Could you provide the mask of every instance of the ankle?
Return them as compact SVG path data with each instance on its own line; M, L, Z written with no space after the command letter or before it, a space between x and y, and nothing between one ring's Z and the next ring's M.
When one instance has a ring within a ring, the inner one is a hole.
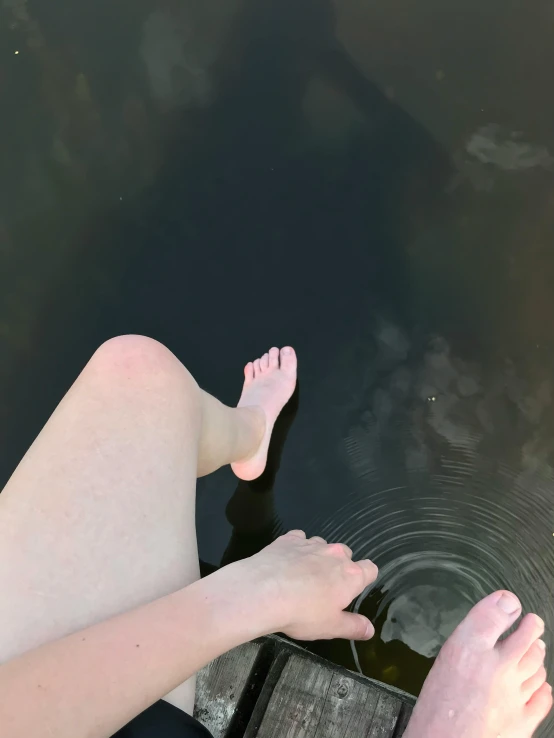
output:
M242 457L239 461L244 461L253 457L259 449L265 434L267 423L266 415L262 407L258 406L247 406L236 409L241 413L244 422L245 434L244 441L241 445L241 451ZM248 451L245 455L244 451L245 447Z

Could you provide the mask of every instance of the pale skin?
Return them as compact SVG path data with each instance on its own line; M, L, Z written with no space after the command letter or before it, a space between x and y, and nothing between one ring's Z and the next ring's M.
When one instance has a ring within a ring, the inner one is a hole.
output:
M378 574L370 561L354 561L348 547L292 531L255 556L226 567L199 581L194 514L195 479L229 463L240 479L254 479L263 471L273 424L296 384L296 357L292 348L274 349L246 367L243 392L237 408L228 408L201 390L182 364L163 346L147 338L126 335L101 346L55 412L0 495L0 722L3 738L35 736L107 738L161 697L192 713L195 672L217 655L252 638L278 631L299 639L337 638L369 639L374 629L365 617L344 610ZM535 615L526 615L514 633L499 644L498 639L518 618L522 607L511 593L495 593L476 605L444 647L428 679L406 734L407 738L529 738L553 706L544 668L543 622Z

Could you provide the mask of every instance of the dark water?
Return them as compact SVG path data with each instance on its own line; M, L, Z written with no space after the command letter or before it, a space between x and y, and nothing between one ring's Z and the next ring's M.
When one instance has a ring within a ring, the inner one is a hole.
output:
M443 639L476 599L499 586L511 588L547 621L547 643L554 623L553 413L554 313L554 99L550 86L552 9L545 2L462 4L455 13L432 0L417 8L404 0L366 4L323 0L141 0L135 3L4 0L0 8L0 287L1 475L3 482L97 344L118 332L143 332L165 342L208 389L230 404L239 394L242 364L274 344L293 343L301 358L299 403L284 420L272 469L259 484L239 486L226 469L199 484L198 527L201 558L211 566L249 553L293 526L347 542L358 556L372 556L382 569L377 586L356 604L378 623L378 638L355 651L358 665L367 673L416 693ZM324 653L355 668L350 643L321 646Z

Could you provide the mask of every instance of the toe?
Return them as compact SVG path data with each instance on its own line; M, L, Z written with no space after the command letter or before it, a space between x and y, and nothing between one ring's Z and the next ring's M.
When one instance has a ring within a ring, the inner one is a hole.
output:
M499 646L501 650L508 658L520 660L525 655L532 645L544 632L544 622L537 615L531 614L527 614L521 621L516 630L502 642Z
M254 362L254 376L257 377L261 374L261 366L260 359L256 359Z
M262 371L266 371L269 367L269 354L267 353L262 356L262 357L260 361Z
M537 640L532 644L519 663L519 673L523 680L527 679L537 671L544 662L546 651L545 643L541 640Z
M538 726L546 717L550 711L553 703L552 696L552 688L547 682L531 697L526 706L526 715L528 719L528 726L531 735Z
M297 366L297 360L295 352L292 347L284 347L280 353L280 366L283 371L291 375L295 375Z
M522 683L522 695L526 703L538 690L539 690L546 681L547 677L547 673L545 667L541 666L533 676Z
M244 373L246 382L253 380L254 376L254 367L252 362L250 362L245 366L244 371Z
M270 349L269 356L269 366L274 369L279 368L279 359L280 353L278 348L274 347Z
M521 604L515 595L505 591L500 591L486 597L475 605L453 634L452 639L475 648L491 648L495 646L501 635L511 627L521 612Z

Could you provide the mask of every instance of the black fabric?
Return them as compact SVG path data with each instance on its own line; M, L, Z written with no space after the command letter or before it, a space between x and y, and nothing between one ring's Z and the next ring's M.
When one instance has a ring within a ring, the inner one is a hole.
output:
M210 732L194 718L167 702L162 700L156 703L135 718L123 728L116 733L112 738L212 738Z

